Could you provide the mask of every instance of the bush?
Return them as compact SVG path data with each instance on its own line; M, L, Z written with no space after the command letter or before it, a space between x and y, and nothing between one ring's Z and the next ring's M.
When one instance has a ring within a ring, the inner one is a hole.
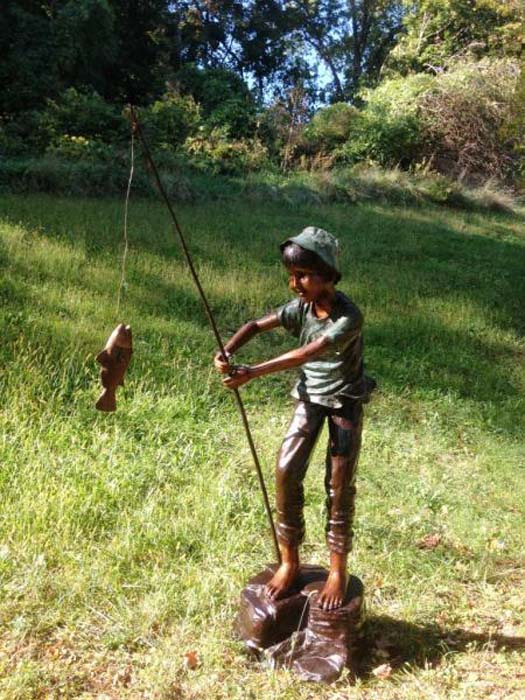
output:
M249 89L243 80L233 72L223 69L201 69L189 63L178 71L174 81L181 94L191 96L200 106L203 122L210 131L217 128L224 129L227 134L235 138L253 136L255 128L256 112L256 107L254 99Z
M100 161L113 161L116 157L116 152L115 148L99 140L93 139L89 139L83 136L71 136L66 134L56 138L52 144L46 150L46 154L73 161L77 161L82 160L91 162Z
M48 100L47 107L39 115L39 129L46 137L47 144L55 142L65 135L72 136L79 136L108 143L117 142L128 138L129 126L126 120L117 108L109 104L99 95L95 91L87 92L81 92L69 87L57 100Z
M41 130L40 119L40 113L33 111L20 112L16 117L0 117L0 153L3 157L26 156L36 153L41 153L49 143L49 136Z
M193 164L203 169L216 174L243 174L247 172L259 170L268 165L268 151L258 139L231 141L226 128L220 129L216 128L208 134L203 128L200 134L187 140L185 146L185 151L190 157Z
M494 178L503 181L522 167L525 150L521 153L519 143L523 144L523 117L518 117L519 128L509 129L514 114L520 113L516 100L519 68L515 61L488 59L474 63L456 62L449 71L435 75L421 74L385 80L376 88L362 93L365 105L348 123L348 141L332 151L333 161L345 164L366 163L389 167L413 168L424 167L453 178L466 179L475 184ZM312 130L316 121L315 116L312 122Z
M515 180L518 187L525 190L525 60L522 62L520 75L516 90L513 97L509 122L503 126L501 135L511 146L513 160L515 164Z
M389 168L398 166L407 167L417 160L420 149L422 138L417 110L417 99L428 87L432 79L430 76L419 75L404 79L391 79L380 84L376 89L363 91L362 96L366 104L352 123L348 140L337 152L337 160L350 164L364 161L377 164Z
M200 123L200 111L192 96L181 96L173 92L168 92L162 99L155 102L141 112L142 122L148 138L154 146L159 147L176 149L182 145L188 136L195 133Z
M520 72L517 62L510 60L487 60L474 63L457 63L451 71L434 76L430 89L419 97L417 106L422 132L425 138L425 147L421 154L437 171L455 177L480 182L492 177L503 180L510 175L514 164L512 140L506 134L506 126L512 121L512 107Z
M347 141L350 136L355 123L359 118L359 111L354 107L345 103L336 103L318 110L304 130L302 136L304 147L312 152L329 153Z

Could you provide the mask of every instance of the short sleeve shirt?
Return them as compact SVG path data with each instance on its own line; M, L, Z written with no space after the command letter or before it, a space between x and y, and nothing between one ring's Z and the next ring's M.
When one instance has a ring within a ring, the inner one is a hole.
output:
M296 299L284 305L277 310L277 316L282 326L298 339L301 345L305 345L321 337L327 338L331 342L323 354L301 366L299 379L292 392L292 396L298 399L335 408L341 408L345 400L362 398L364 388L362 326L364 318L357 306L341 292L336 292L336 299L329 316L325 318L317 318L313 310L313 304Z

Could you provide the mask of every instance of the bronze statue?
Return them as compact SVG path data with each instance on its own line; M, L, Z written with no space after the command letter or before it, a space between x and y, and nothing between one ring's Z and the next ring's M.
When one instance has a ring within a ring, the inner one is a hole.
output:
M117 387L124 384L124 376L130 361L132 353L132 335L131 326L120 323L113 331L109 337L103 350L96 356L96 360L102 365L100 375L103 391L96 404L96 408L101 411L111 412L116 410L116 391Z
M361 440L363 403L368 400L369 386L363 372L362 314L354 303L334 287L341 278L338 262L338 242L332 235L320 228L308 227L299 235L286 240L281 246L282 257L289 274L289 287L298 297L265 317L251 321L242 326L225 345L225 353L217 352L214 361L219 373L230 375L222 380L226 388L235 389L259 376L296 367L301 367L299 379L292 393L296 401L296 410L278 456L276 471L277 511L277 533L282 562L265 586L267 596L275 602L291 594L300 574L299 546L304 537L303 482L311 454L326 418L329 426L325 481L327 504L326 536L330 555L330 570L318 596L318 605L325 611L335 610L344 605L348 581L347 554L352 544L356 469ZM255 335L281 326L299 339L300 347L273 359L251 366L230 364L231 356Z

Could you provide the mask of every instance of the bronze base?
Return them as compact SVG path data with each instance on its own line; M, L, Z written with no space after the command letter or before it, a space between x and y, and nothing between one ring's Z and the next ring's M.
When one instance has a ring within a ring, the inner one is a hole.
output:
M324 611L317 604L317 598L328 573L325 568L307 565L302 567L294 590L289 596L273 602L265 593L264 588L278 566L269 564L265 569L251 579L241 593L241 605L237 620L237 631L249 649L261 656L271 668L291 667L303 680L331 682L337 679L345 667L354 669L364 616L363 603L363 584L356 576L350 576L344 605L336 610Z

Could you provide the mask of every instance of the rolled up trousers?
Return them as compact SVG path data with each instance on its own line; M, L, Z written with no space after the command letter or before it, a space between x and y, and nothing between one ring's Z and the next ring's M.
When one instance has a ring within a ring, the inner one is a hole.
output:
M304 519L304 494L303 483L312 453L325 420L328 420L329 438L327 447L325 481L327 516L325 529L329 551L344 554L351 550L353 534L352 528L355 508L355 478L361 439L363 410L360 402L348 400L342 408L336 409L298 400L294 414L278 455L276 469L277 515L277 534L280 542L296 546L303 541L305 532Z

